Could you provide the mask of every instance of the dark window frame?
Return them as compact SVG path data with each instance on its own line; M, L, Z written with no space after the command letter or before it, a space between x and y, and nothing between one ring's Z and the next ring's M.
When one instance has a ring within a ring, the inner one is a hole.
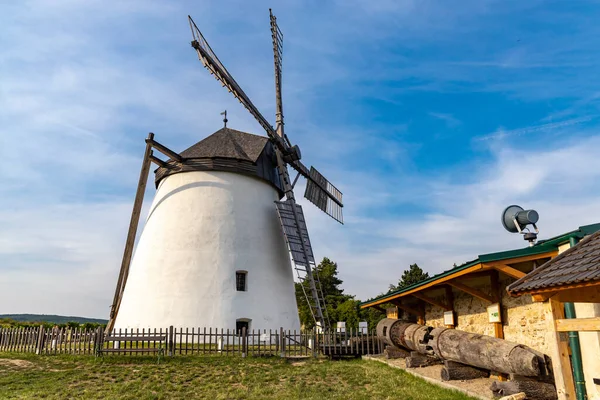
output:
M241 292L247 292L248 290L248 272L246 271L236 271L236 278L235 283L236 287L236 291Z
M237 319L236 322L236 334L239 336L243 335L242 334L242 330L245 326L246 330L247 335L250 328L251 319Z

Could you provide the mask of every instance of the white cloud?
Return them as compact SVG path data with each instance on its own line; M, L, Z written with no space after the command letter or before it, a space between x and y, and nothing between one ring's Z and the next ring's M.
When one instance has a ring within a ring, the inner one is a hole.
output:
M114 289L146 132L155 131L157 140L179 151L221 126L219 113L227 107L231 126L252 132L261 132L252 117L203 70L189 46L185 15L194 15L214 49L266 116L273 115L272 63L266 9L242 0L227 8L213 3L188 4L138 1L114 3L66 0L14 3L2 17L3 44L0 63L0 156L3 161L0 171L0 312L41 312L106 317ZM542 237L557 234L595 221L600 203L593 185L599 181L598 139L565 140L561 148L526 153L502 142L493 144L491 159L471 163L471 177L453 170L439 171L439 177L419 172L414 163L419 144L406 143L407 124L400 122L331 128L335 121L323 125L315 123L332 112L319 101L324 91L334 87L345 106L360 107L353 101L367 96L401 106L397 95L400 91L445 89L466 82L491 88L489 72L458 64L448 55L413 63L405 55L389 52L389 59L373 61L370 46L389 47L391 38L414 50L422 44L459 42L478 28L478 17L488 15L494 3L476 1L471 8L450 10L432 2L379 3L365 19L364 9L340 5L297 22L295 16L304 5L298 2L275 11L285 24L285 107L290 136L301 145L307 163L313 163L345 193L346 225L342 227L308 203L304 207L317 257L327 256L337 261L348 292L364 299L384 291L414 261L433 274L483 253L525 245L517 236L503 232L499 222L499 211L511 202L539 209ZM527 97L529 88L509 81L510 89ZM381 85L415 78L392 90ZM452 125L454 115L431 114ZM513 64L546 60L543 53L534 60L512 60ZM572 90L557 85L553 91ZM355 1L357 7L364 7L367 2ZM148 198L155 192L149 183Z
M501 226L500 215L505 206L516 203L528 208L535 208L540 214L540 239L547 238L576 229L580 226L600 222L600 193L595 189L600 181L600 136L563 143L562 147L532 152L508 147L496 150L490 163L482 162L473 165L474 174L466 184L458 175L451 180L421 179L423 187L419 190L427 194L421 200L432 210L399 217L385 218L385 204L393 205L393 198L402 196L410 187L381 187L374 191L372 186L361 192L361 180L352 181L351 176L345 181L351 191L367 198L375 197L385 199L381 205L383 211L372 218L360 218L360 208L350 215L346 214L346 226L340 227L305 206L314 247L318 257L326 256L340 263L340 274L348 291L364 300L385 291L390 283L395 283L405 268L416 262L428 272L434 274L475 258L481 254L524 247L528 244L519 236L506 232ZM349 206L354 199L346 195L345 201Z

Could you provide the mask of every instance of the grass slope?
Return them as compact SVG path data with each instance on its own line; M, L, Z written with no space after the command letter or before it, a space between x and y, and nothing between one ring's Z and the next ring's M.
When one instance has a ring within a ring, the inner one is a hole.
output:
M92 323L105 324L109 321L102 319L98 319L81 317L69 316L52 315L36 314L0 314L0 319L4 318L11 319L15 321L24 322L46 322L60 324L64 324L70 322L76 322L81 324L86 323Z
M462 400L471 398L460 393L440 388L399 370L377 362L360 360L342 361L312 360L297 362L289 362L279 358L237 358L193 356L168 358L157 365L154 357L137 357L107 356L99 360L86 356L59 356L41 357L33 355L0 353L0 399L29 398L63 399L68 398L107 399L310 399L427 399Z

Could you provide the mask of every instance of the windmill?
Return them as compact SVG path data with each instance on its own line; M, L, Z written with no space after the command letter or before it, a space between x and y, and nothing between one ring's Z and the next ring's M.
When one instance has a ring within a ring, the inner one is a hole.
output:
M227 113L224 111L224 127L179 154L157 142L152 132L148 137L126 243L107 328L153 328L167 325L229 328L235 322L236 329L253 323L256 328L286 327L294 329L299 327L291 264L295 270L315 321L323 328L330 326L317 273L313 273L315 261L302 208L295 200L294 187L301 175L307 179L305 198L342 224L342 194L312 166L309 170L302 162L300 149L291 143L284 131L281 89L282 57L282 35L271 12L271 28L274 56L276 96L276 128L272 127L216 56L192 19L188 16L193 38L192 45L204 67L250 111L267 133L267 138L227 128ZM134 255L133 250L148 175L152 162L158 166L155 172L156 194ZM295 180L290 179L288 166L298 172ZM169 158L164 161L153 154L154 149Z
M293 190L300 176L306 177L307 181L304 197L338 222L343 223L342 208L342 193L333 185L315 168L311 166L310 170L300 161L301 153L298 145L293 145L284 131L284 120L282 100L282 77L283 35L277 24L277 21L270 8L270 23L274 57L276 112L276 128L272 126L244 92L216 55L191 17L188 17L193 39L191 43L204 67L247 109L263 128L275 147L278 171L282 182L286 200L276 202L277 209L286 241L289 247L298 279L303 283L307 281L310 293L306 292L305 285L302 286L313 317L323 327L328 327L329 323L324 304L324 299L317 275L312 273L315 261L302 208L296 201ZM298 172L292 183L287 166Z

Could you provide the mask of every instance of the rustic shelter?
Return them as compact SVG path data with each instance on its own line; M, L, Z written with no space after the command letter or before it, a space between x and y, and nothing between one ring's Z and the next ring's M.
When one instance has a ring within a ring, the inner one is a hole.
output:
M523 344L543 353L555 358L554 331L551 327L551 318L545 304L536 301L530 296L513 297L506 292L506 286L524 277L569 248L571 244L600 230L600 223L581 227L573 231L545 240L539 240L535 245L525 248L481 255L474 260L453 268L416 284L377 297L362 303L361 308L373 307L386 312L388 318L398 318L409 319L434 327L457 328L464 331L492 336Z
M585 238L576 245L577 239L570 240L572 247L507 287L508 295L529 300L536 304L542 304L550 311L549 332L551 339L549 344L555 348L553 360L555 380L560 399L600 399L600 231Z

